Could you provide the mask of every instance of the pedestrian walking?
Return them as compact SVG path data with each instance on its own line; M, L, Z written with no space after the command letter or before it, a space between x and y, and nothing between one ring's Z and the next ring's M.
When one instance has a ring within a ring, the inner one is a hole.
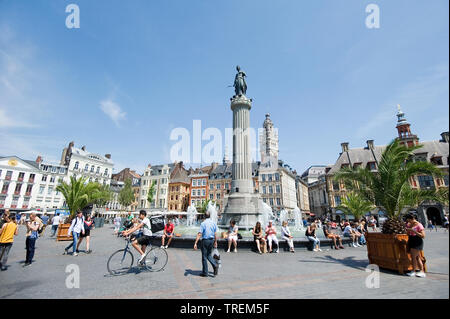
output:
M51 237L54 237L56 233L60 223L62 223L62 219L61 218L60 213L57 213L52 219L52 232Z
M206 219L201 223L199 232L198 232L194 246L194 250L197 250L197 243L201 238L202 266L202 272L200 276L204 277L208 277L208 261L210 262L213 268L214 273L214 277L218 275L218 270L219 268L217 263L213 257L211 253L212 253L213 248L217 248L217 224L211 220L209 212L206 212L205 215Z
M84 222L84 233L81 233L80 236L76 249L76 253L79 253L79 247L84 238L86 238L86 253L89 254L93 251L91 250L90 249L90 232L93 228L94 229L95 224L90 215L89 214L87 218Z
M43 237L45 232L45 229L48 224L49 220L49 216L45 213L43 213L45 214L40 217L42 221L43 225L42 229L40 233L40 237Z
M35 245L37 238L38 240L39 235L38 233L39 229L43 227L43 224L41 220L37 217L35 213L31 213L29 218L30 219L25 221L26 229L27 227L26 240L26 259L24 265L24 267L30 265L32 263L35 251Z
M18 227L16 223L15 215L11 215L7 217L6 216L5 221L6 221L0 229L0 267L1 271L8 270L6 266L9 252L13 244L14 236L18 236Z
M76 251L77 245L80 235L85 233L84 224L84 218L82 212L83 211L78 211L76 216L72 221L68 231L68 234L72 234L73 240L73 241L70 245L66 247L64 253L62 254L68 254L68 251L71 247L73 250L72 256L77 256L78 254Z

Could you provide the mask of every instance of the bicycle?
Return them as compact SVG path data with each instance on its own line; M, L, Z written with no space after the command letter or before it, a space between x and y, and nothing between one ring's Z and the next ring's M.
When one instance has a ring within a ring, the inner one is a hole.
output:
M130 247L131 237L125 237L126 243L126 248L115 251L109 258L107 264L107 268L109 273L113 276L128 272L132 268L134 261L134 257ZM159 247L149 244L146 249L145 258L139 263L138 261L138 266L144 267L149 271L153 272L157 272L163 270L166 265L168 261L168 256L167 251Z

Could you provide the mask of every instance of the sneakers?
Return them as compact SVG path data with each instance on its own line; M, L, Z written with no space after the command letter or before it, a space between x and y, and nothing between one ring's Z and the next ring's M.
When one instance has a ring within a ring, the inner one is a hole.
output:
M165 246L164 245L160 245L162 246L159 248L164 249L165 249Z
M168 245L167 244L164 248L164 249L168 249Z
M214 277L218 275L218 271L219 267L217 266L215 267L214 268Z
M426 274L422 271L418 272L416 272L415 276L416 274L416 278L417 277L425 278L426 276Z
M63 256L64 255L68 254L68 250L66 247L64 250Z
M78 256L78 253L76 251L74 254L73 252L73 256Z
M356 243L357 248L358 247L363 247L358 243Z
M359 247L354 243L351 245L355 248Z
M237 253L237 249L235 247L234 252L235 253Z
M317 252L319 250L315 248L315 249L312 250L315 252Z
M86 254L89 254L93 251L89 249L89 250L86 251Z
M408 276L411 277L415 276L415 271L411 271L405 274Z
M321 252L323 251L319 248L318 247L317 251Z
M231 251L229 250L225 251L228 253Z
M138 263L143 263L141 262L145 259L146 255L147 254L143 254L143 256L142 254L138 260Z
M278 250L277 248L276 253L279 253L279 249Z

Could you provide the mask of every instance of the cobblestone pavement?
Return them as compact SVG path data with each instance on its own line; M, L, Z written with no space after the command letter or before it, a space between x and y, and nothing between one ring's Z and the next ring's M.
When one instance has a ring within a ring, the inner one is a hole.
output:
M394 272L382 270L380 274L380 288L366 288L366 279L369 274L366 270L368 263L366 248L348 248L336 251L311 252L306 250L299 250L294 254L287 252L276 254L259 255L246 249L238 250L238 254L221 252L223 264L217 277L204 278L199 276L201 268L201 252L188 249L168 248L169 261L164 271L156 273L141 271L137 268L130 273L115 277L109 275L106 268L108 257L116 250L124 247L124 240L113 236L110 228L106 226L92 231L91 254L80 253L79 256L62 255L67 242L59 242L49 238L50 230L46 229L45 237L37 239L35 261L31 266L22 267L25 257L25 228L21 226L9 256L7 271L0 272L0 298L178 298L339 298L449 298L449 234L443 230L436 232L428 232L425 244L425 251L428 267L427 278L401 276ZM65 268L71 264L79 265L80 272L80 288L68 289L65 282L69 275ZM83 242L81 250L85 247Z

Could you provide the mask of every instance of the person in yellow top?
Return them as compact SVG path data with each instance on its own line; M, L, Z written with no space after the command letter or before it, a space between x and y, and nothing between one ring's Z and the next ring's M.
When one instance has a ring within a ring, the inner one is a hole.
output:
M13 244L14 239L14 235L18 236L18 228L16 222L15 215L5 217L5 222L0 230L0 267L1 271L7 270L6 264L9 252Z

